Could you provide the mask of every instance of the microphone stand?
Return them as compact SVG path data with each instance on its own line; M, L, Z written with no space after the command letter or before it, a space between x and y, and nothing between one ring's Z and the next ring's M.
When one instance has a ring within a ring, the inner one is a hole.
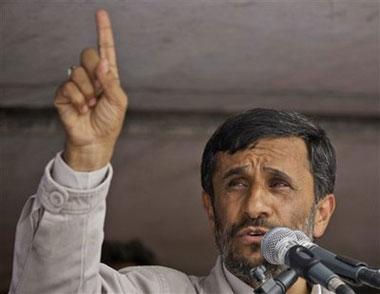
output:
M318 258L307 248L301 245L295 245L289 249L288 256L288 262L290 267L295 269L298 275L303 277L314 284L320 284L327 289L334 292L338 294L355 294L355 292L346 284L333 272L328 268L322 264Z
M370 287L380 289L380 269L371 268L370 269L366 263L348 257L336 255L336 256L326 251L317 247L311 251L318 254L318 256L322 256L321 261L343 279L350 284L356 286L366 285ZM339 266L338 266L332 261L339 261Z
M295 283L298 278L297 272L293 269L289 268L284 271L274 278L266 279L265 274L265 266L259 266L251 271L251 275L258 281L263 283L259 288L254 291L254 293L259 294L285 294L288 289Z

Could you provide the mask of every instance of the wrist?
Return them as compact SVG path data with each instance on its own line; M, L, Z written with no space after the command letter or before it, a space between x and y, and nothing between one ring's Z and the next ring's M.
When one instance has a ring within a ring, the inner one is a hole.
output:
M62 155L63 159L69 167L76 171L84 172L88 172L100 169L107 165L111 160L114 148L114 144L94 144L82 146L76 146L69 143L66 143L64 151Z

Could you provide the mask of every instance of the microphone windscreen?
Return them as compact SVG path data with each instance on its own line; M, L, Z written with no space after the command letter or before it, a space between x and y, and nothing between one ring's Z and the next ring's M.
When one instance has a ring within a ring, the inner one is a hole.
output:
M265 234L262 240L261 245L261 251L263 256L269 263L274 264L285 264L285 257L287 252L292 246L297 245L297 237L293 231L287 228L283 227L276 227Z
M301 245L307 248L311 248L313 245L313 244L310 238L303 232L299 230L297 230L293 232L295 233L295 234L299 243L299 245Z

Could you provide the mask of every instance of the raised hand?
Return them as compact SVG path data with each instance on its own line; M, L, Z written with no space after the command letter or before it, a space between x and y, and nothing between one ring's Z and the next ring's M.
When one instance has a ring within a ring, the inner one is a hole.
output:
M117 68L115 48L110 20L105 10L97 10L96 19L98 35L98 51L92 48L82 51L81 58L81 65L73 69L68 80L63 83L57 90L55 98L55 104L66 133L66 142L64 154L65 161L74 169L80 171L91 171L105 166L112 157L114 146L121 130L127 106L127 96L121 87Z

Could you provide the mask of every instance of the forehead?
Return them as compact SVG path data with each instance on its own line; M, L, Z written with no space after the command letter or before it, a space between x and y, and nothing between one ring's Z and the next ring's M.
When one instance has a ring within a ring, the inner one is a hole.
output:
M226 152L220 152L217 154L216 175L222 173L231 168L242 166L258 166L275 168L277 169L295 176L302 174L306 172L310 173L310 167L307 148L305 143L301 138L295 137L286 137L284 138L267 138L259 140L252 148L239 151L231 155Z

